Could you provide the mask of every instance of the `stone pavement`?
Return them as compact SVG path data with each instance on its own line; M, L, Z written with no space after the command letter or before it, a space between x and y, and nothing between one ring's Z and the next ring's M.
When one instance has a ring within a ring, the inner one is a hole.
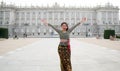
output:
M59 43L59 39L57 38L44 38L46 39L42 39L34 43L15 50L7 53L2 56L0 56L0 71L60 71L59 58L57 51L57 47ZM101 46L91 44L76 40L76 39L71 38L71 44L72 56L71 54L72 59L72 63L73 71L120 71L120 51L114 50L104 47L99 47Z

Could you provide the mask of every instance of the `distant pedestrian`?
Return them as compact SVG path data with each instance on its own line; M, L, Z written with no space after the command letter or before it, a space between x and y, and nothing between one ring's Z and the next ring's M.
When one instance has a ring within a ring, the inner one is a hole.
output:
M17 39L18 39L18 36L15 34L16 35L12 38Z

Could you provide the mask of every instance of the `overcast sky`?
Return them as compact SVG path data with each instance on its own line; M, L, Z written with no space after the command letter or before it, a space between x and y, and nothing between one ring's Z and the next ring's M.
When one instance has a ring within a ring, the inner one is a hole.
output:
M73 6L92 6L101 5L99 4L104 5L106 3L110 2L111 3L115 6L119 6L120 9L120 0L0 0L0 2L3 1L7 3L8 4L13 3L14 4L15 2L16 5L27 6L25 5L30 6L32 5L37 6L35 5L39 6L43 6L41 5L46 6L47 6L48 3L50 6L54 4L56 1L59 5L60 3L60 6L63 6L65 3L66 6L70 6L68 5Z

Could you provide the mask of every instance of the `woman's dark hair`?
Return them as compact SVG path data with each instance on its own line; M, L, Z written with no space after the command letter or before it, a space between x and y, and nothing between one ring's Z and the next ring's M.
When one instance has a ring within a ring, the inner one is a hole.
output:
M68 24L66 22L62 22L61 25L61 27L64 23L67 27L66 31L69 29Z

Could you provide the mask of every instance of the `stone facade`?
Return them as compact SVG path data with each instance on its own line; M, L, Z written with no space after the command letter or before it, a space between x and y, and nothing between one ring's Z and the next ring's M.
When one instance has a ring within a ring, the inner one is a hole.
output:
M108 3L106 5L102 6L99 5L95 7L71 7L59 6L59 4L55 3L53 6L49 7L50 6L44 7L33 7L35 6L27 7L20 7L13 5L7 5L3 2L1 2L0 9L0 27L5 27L9 29L9 36L12 37L15 35L18 35L19 37L23 37L26 33L28 37L49 37L54 36L52 37L58 36L56 32L52 29L50 27L46 27L41 21L41 19L45 19L50 23L57 27L58 28L60 28L60 24L65 21L66 22L69 24L69 28L70 27L74 25L79 22L82 17L86 17L87 19L87 21L83 24L79 26L71 33L71 37L82 37L95 36L100 35L102 36L105 29L115 29L116 33L116 34L120 34L120 30L119 15L119 8L112 5Z

